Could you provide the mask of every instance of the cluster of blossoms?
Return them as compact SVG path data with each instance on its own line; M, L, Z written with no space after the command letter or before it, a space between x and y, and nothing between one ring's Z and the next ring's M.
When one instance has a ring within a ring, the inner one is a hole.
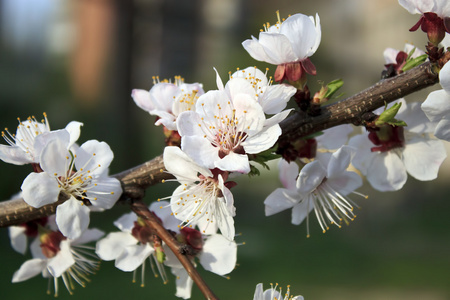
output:
M255 163L262 164L275 157L275 147L282 132L280 125L293 109L287 109L289 100L294 97L303 113L309 113L330 99L342 85L342 81L335 81L325 86L311 98L307 84L307 74L316 75L317 71L310 58L316 51L321 41L320 16L293 15L281 20L278 13L276 25L265 24L259 35L243 42L243 47L254 59L278 66L273 77L255 67L250 67L231 73L225 85L216 69L216 89L205 92L201 83L186 84L183 78L176 76L174 82L153 78L154 85L149 91L134 89L131 96L138 106L157 118L154 125L162 125L167 139L163 156L165 168L179 184L172 194L151 204L148 209L178 242L194 265L198 262L205 269L223 277L235 269L237 257L234 220L236 213L232 188L238 184L233 180L243 174L258 174ZM401 189L406 182L408 174L421 181L434 180L447 154L442 140L450 141L450 65L443 63L439 75L442 90L432 92L423 103L408 103L403 99L375 111L364 123L364 133L354 134L352 125L341 125L295 141L278 152L284 157L279 161L280 180L283 186L272 192L264 201L265 214L269 216L292 208L292 224L300 225L306 218L307 236L309 236L309 214L313 211L324 234L333 224L339 228L355 219L354 207L358 207L348 195L364 196L356 191L362 184L362 176L378 191L393 191ZM40 123L33 116L19 123L16 133L12 134L6 128L2 135L10 146L0 145L0 160L17 165L31 164L33 171L23 181L20 197L32 207L38 208L61 201L54 216L10 228L11 245L22 254L26 252L29 237L36 237L29 247L33 258L25 262L13 276L13 282L24 281L40 273L45 277L54 280L56 296L60 277L71 294L73 280L83 286L87 276L98 267L96 256L79 245L100 239L104 233L96 229L88 229L90 212L110 209L122 194L121 182L107 174L114 155L107 143L91 140L77 146L82 122L71 122L64 129L52 131L46 118ZM143 286L147 259L155 275L167 282L166 266L176 277L176 297L190 298L193 281L176 257L145 221L132 212L113 222L120 231L110 233L96 243L95 252L101 260L113 261L118 269L135 274L141 266ZM421 29L428 34L427 54L408 44L402 52L389 48L384 53L386 61L383 79L405 72L429 58L437 61L437 55L445 51L436 49L450 27L450 5L445 1L428 1L398 0L408 11L422 15L419 21L411 30ZM302 296L290 296L289 286L285 295L275 287L265 291L257 284L254 300L270 299L301 300Z

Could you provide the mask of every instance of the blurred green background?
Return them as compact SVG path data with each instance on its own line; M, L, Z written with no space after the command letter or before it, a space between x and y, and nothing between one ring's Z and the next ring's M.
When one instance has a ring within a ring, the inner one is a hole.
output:
M312 91L319 86L318 82L341 78L346 82L342 92L349 96L378 81L384 62L382 51L387 47L402 49L406 41L423 48L427 38L420 32L407 32L418 20L392 0L281 1L207 0L178 1L174 0L78 0L1 0L0 5L0 127L16 128L18 116L23 119L32 114L39 118L47 111L52 129L62 128L73 119L85 124L79 142L94 139L106 141L114 151L115 157L110 169L113 174L137 165L162 153L164 139L161 129L153 126L154 118L136 107L130 96L132 88L150 89L153 74L166 79L180 74L189 82L203 82L206 90L215 88L215 74L211 67L216 67L225 81L228 72L251 65L274 68L252 60L240 44L252 35L257 36L263 22L276 22L275 10L279 9L282 17L299 12L309 15L320 14L322 29L322 43L312 59L318 70L318 76L309 80ZM441 170L439 179L433 182L418 182L410 177L403 191L392 193L377 193L367 185L360 190L370 199L352 197L362 208L351 226L322 234L315 219L311 218L312 237L307 240L305 225L295 226L290 224L290 212L285 212L268 218L264 217L264 198L279 185L276 164L260 178L240 177L233 191L237 210L236 231L243 233L236 240L245 244L238 248L238 266L230 275L229 280L201 270L213 290L222 299L252 299L256 284L262 282L266 288L272 282L285 287L290 284L293 295L302 294L307 299L428 299L433 300L450 299L450 234L448 183L449 170L447 161ZM144 289L132 283L132 275L115 269L112 262L102 262L101 268L85 289L77 286L74 296L69 296L60 281L60 299L141 299L174 299L174 279L165 285L148 270ZM39 276L22 283L11 284L12 275L29 256L24 257L10 249L7 229L0 229L0 264L0 299L46 299L47 280ZM31 170L28 166L15 166L1 163L0 199L7 199L19 191L22 181ZM120 205L107 212L91 215L91 224L106 231L115 230L111 222L130 210ZM145 199L149 203L160 197L170 195L176 185L170 183L149 188ZM409 99L423 100L429 89ZM202 299L200 292L194 286L192 299Z

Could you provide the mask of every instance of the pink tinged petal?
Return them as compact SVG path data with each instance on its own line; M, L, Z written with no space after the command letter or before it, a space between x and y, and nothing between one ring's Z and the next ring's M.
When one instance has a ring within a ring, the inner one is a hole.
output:
M279 162L278 166L279 172L279 177L281 182L286 189L292 190L296 190L296 181L297 177L299 174L299 169L298 165L294 162L289 163L283 159L282 158Z
M405 167L402 161L397 154L389 152L382 153L377 153L373 158L369 167L366 172L367 172L366 177L374 189L381 191L393 191L400 190L406 182L407 178L407 175Z
M180 148L171 146L171 147L165 147L163 156L165 167L171 174L175 176L180 183L187 183L194 182L199 180L198 173L209 177L213 176L209 169L202 167L198 164L190 157L184 152ZM183 148L187 147L188 149L192 144L193 148L196 144L194 140L192 143L186 143L189 145L182 144ZM188 141L191 139L195 140L195 137L186 137ZM205 139L200 138L201 142ZM202 159L202 157L198 157L198 159ZM200 150L205 150L203 149L197 149Z
M178 132L182 137L186 136L190 136L197 135L202 136L205 134L201 126L203 126L205 126L199 116L197 112L189 111L185 111L179 115L176 121L177 128ZM200 127L199 124L201 125Z
M308 215L313 209L314 205L311 198L313 196L309 195L308 197L304 198L301 202L294 206L292 210L291 221L292 224L297 225L301 224Z
M133 99L137 106L146 111L149 112L155 109L155 105L151 101L149 92L145 90L139 89L133 89L131 95Z
M322 135L318 136L316 139L318 144L318 148L323 148L331 150L337 149L343 145L347 143L349 135L354 131L352 125L344 124L325 130Z
M440 167L445 158L447 157L446 150L442 141L434 139L425 139L421 136L417 136L410 140L409 140L404 149L402 158L408 173L415 178L422 181L428 181L436 178Z
M274 85L268 86L264 92L259 97L259 102L263 109L264 113L269 114L276 114L282 111L286 107L287 103L290 99L296 92L296 88L290 85L282 84Z
M302 198L306 196L315 190L323 180L325 177L327 172L321 163L321 162L316 160L304 166L300 173L296 183L297 191L301 196Z
M56 177L62 176L63 177L67 177L67 171L70 163L71 157L68 150L68 146L69 140L64 141L59 139L55 139L49 141L41 153L40 160L40 164L43 170L50 175Z
M25 179L21 187L23 199L31 206L38 208L43 206L49 204L56 202L60 193L60 189L57 182L55 178L49 176L45 171L41 173L30 173Z
M286 77L286 64L279 64L276 69L274 75L274 81L277 82L281 83Z
M103 176L92 180L91 185L87 189L86 195L90 200L91 204L95 207L103 208L108 209L112 208L122 194L122 190L120 181L115 178Z
M282 132L280 127L277 123L275 125L264 130L255 135L250 137L240 144L244 147L245 153L252 154L256 154L271 148L275 144Z
M80 237L75 240L72 241L72 245L81 245L86 244L91 242L96 241L102 237L103 237L105 233L102 231L96 228L91 228L93 229L88 229L85 231L83 233Z
M238 172L244 174L246 174L250 172L250 166L249 161L247 155L239 154L233 152L229 152L225 157L214 162L214 166L219 169L225 171L234 172Z
M76 168L78 171L89 172L90 175L98 175L107 174L108 168L114 157L113 153L111 149L108 144L104 142L100 142L96 140L89 140L79 147L76 153L75 164Z
M352 147L348 146L342 146L340 149L333 153L328 164L327 171L327 178L331 178L340 176L347 169L350 164L350 162L356 151L356 149Z
M258 284L257 285L255 291L253 300L263 300L263 285L264 284L260 283Z
M150 100L153 104L156 110L160 110L170 112L172 112L173 101L180 95L181 91L175 84L171 83L166 83L162 82L156 84L151 88L149 92ZM149 112L152 114L154 112Z
M303 72L302 66L300 62L296 62L292 63L288 63L286 64L286 68L285 75L288 81L289 80L291 82L295 82L299 80L302 76Z
M426 99L422 104L421 107L424 112L430 121L436 122L449 115L450 113L450 94L442 90L437 90L439 91L434 91L429 94Z
M75 121L72 121L64 128L68 131L70 135L69 148L77 141L80 135L80 129L82 125L83 127L83 123Z
M56 222L61 233L65 236L70 239L75 239L81 236L81 235L87 228L89 224L90 220L89 215L90 211L88 207L82 204L82 202L77 200L73 196L62 204L57 207L56 212Z
M297 58L301 60L313 54L318 47L317 38L318 38L320 43L320 36L318 37L318 32L316 30L316 26L314 23L314 19L302 14L296 14L289 17L281 24L280 33L286 36L289 40L291 44ZM320 25L320 19L319 21L319 27ZM319 28L319 34L320 32L320 26Z
M122 252L117 258L115 262L115 266L122 271L129 272L133 271L143 264L148 257L154 252L154 249L148 245L144 245L138 244L140 245L134 245L125 247Z
M443 118L438 124L435 130L434 135L438 138L446 141L450 141L450 120L446 119L448 118Z
M12 279L12 283L15 283L24 281L29 279L39 274L46 268L47 260L45 259L32 259L24 262L21 266L14 274Z
M135 213L134 212L130 212L121 216L120 218L115 221L114 220L114 225L122 231L131 234L132 230L134 227L134 222L138 221L137 220L137 217Z
M129 233L125 232L111 232L106 237L100 240L96 244L96 248L95 253L103 260L108 261L115 260L121 254L125 247L135 245L139 242Z
M243 42L242 45L247 52L249 53L252 58L258 61L262 61L277 65L277 62L273 61L266 53L264 48L259 42L256 38L252 37L252 39L248 39Z
M225 275L231 272L235 268L237 257L237 246L235 242L227 239L220 235L212 235L205 240L202 251L199 256L199 260L204 269L219 275Z
M176 276L176 292L175 296L178 297L185 299L189 299L191 296L193 281L189 276L185 269L183 268L173 268L171 269L172 273Z
M259 42L264 48L264 50L267 55L269 59L266 62L277 65L296 61L303 58L296 55L295 51L288 37L283 34L273 33L269 33L261 32L259 36Z
M70 249L70 242L67 240L65 240L60 242L60 250L56 256L48 260L47 269L52 276L56 278L60 277L63 273L67 271L71 266L75 264L75 259L74 259Z
M308 74L312 75L316 75L317 73L315 65L313 64L309 58L308 58L301 60L301 65L304 71L305 70Z
M25 234L25 227L23 226L11 226L7 229L9 230L9 235L11 243L12 248L16 251L22 254L25 254L27 245L27 237Z
M12 146L0 145L0 160L4 161L4 162L13 164L18 165L22 165L38 161L38 157L35 158L37 159L33 159L31 155L27 153L19 147L17 146Z
M294 207L300 200L300 195L295 191L285 189L281 188L278 188L270 194L264 201L265 207L265 215L270 216L290 208Z
M219 153L220 148L212 145L210 141L202 136L184 136L181 141L181 147L186 154L198 165L196 169L204 167L206 171L206 169L211 169L215 168L215 162L220 160ZM202 174L206 175L205 170Z

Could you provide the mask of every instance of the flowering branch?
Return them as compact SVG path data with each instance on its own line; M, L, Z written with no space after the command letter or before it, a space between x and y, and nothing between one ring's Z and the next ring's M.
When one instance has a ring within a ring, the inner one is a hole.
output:
M131 205L131 209L140 217L143 219L146 225L154 229L156 235L163 240L165 244L169 247L181 263L192 279L206 298L211 300L218 299L210 289L206 283L197 271L188 257L184 255L180 246L176 239L162 226L158 218L153 214L150 211L145 203L141 201L134 201Z
M370 116L370 112L388 103L422 89L435 84L439 81L438 72L432 63L427 62L419 66L397 76L383 80L355 95L331 105L322 107L319 115L311 116L304 112L298 112L280 123L283 133L278 142L280 148L291 142L319 131L339 125L351 123L359 126L366 118ZM143 197L147 188L173 176L163 172L164 166L162 154L152 160L113 176L121 181L123 193L119 201L124 202ZM16 199L0 202L0 228L20 224L31 220L54 214L57 206L69 198L61 193L57 202L38 208L34 208L25 203L22 199Z

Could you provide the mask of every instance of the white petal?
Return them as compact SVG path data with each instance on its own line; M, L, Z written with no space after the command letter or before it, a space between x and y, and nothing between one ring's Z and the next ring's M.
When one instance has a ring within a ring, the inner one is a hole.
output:
M287 118L287 117L292 110L293 112L293 109L288 109L274 115L268 119L265 120L264 124L264 128L268 128L280 123L282 121Z
M450 64L446 63L440 71L439 75L440 83L443 89L448 93L450 93ZM448 15L447 17L449 17Z
M70 249L70 243L67 239L60 242L60 250L55 257L49 259L47 267L48 270L52 276L57 278L61 276L65 272L73 265L75 264L75 259L74 259Z
M443 118L438 124L436 128L434 133L437 138L447 141L450 141L450 120L446 118Z
M346 170L350 164L350 162L356 151L356 149L352 147L348 146L342 146L340 149L333 153L328 164L327 171L327 178L339 177Z
M138 244L138 242L130 233L122 232L111 232L104 238L100 240L96 243L96 248L95 252L101 259L106 261L115 260L122 252L125 247Z
M89 217L90 210L86 205L82 205L82 202L79 201L72 197L66 201L62 204L57 207L56 212L56 222L61 233L65 236L70 239L75 239L81 236L81 234L87 229L90 220Z
M266 53L264 48L259 42L256 38L252 37L252 39L248 39L243 42L242 45L247 52L249 53L252 58L258 61L262 61L277 65L277 62L272 60Z
M382 153L375 153L366 174L367 179L374 188L380 191L393 191L401 189L405 183L407 179L407 175L405 167L403 163L399 157L395 153L387 152Z
M83 233L80 237L75 240L72 241L72 245L81 245L89 243L93 241L97 241L99 239L104 236L105 233L102 231L98 229L94 228L90 229L88 229L85 231Z
M69 131L65 129L61 129L63 130L57 130L49 132L45 132L36 136L35 140L34 141L34 149L35 155L39 161L40 157L40 156L43 150L50 141L55 140L59 140L65 145L67 145L67 149L69 149L72 144L70 144L71 137ZM64 154L59 154L62 155Z
M285 189L281 188L278 188L273 192L266 198L264 202L265 206L265 215L268 216L275 214L287 209L291 208L295 205L300 201L300 195L295 191Z
M325 177L327 172L323 166L318 160L312 162L307 164L300 172L296 185L298 193L302 196L302 198L314 191L319 185Z
M216 84L218 88L218 90L224 90L224 85L222 81L216 68L215 67L213 68L216 74Z
M299 169L298 165L294 162L289 163L283 159L280 159L278 166L279 172L279 177L281 182L286 189L292 190L296 190L296 180L299 174Z
M422 104L421 107L424 112L428 118L432 121L438 121L447 116L450 115L450 94L443 90L437 90L439 91L434 91L429 94L426 99Z
M399 52L399 51L393 48L386 48L383 53L383 54L385 61L386 64L396 64L396 58Z
M263 285L264 284L260 283L258 284L257 285L255 291L253 300L263 300Z
M182 137L187 136L193 136L198 135L203 136L204 134L201 127L198 125L202 122L197 112L191 111L185 111L179 115L176 122L177 126L178 132Z
M67 172L71 157L68 150L68 146L69 140L54 139L49 141L46 146L42 150L40 158L40 162L42 169L50 175L56 177L62 176L63 177L68 177L66 173Z
M221 235L212 235L207 238L203 246L202 251L199 256L200 264L207 270L211 272L215 273L219 275L224 275L230 273L234 268L236 264L237 256L237 248L236 243L225 238Z
M178 147L172 147L165 147L163 156L165 167L171 174L175 176L180 183L188 183L198 181L198 173L209 177L213 176L209 169L202 167L197 163L193 160L197 157L191 158ZM190 145L195 146L196 144L194 141L190 143L191 138L194 140L198 140L195 137L186 137L187 139L182 147L190 149ZM197 159L202 159L198 156Z
M31 206L38 208L43 206L49 204L56 202L60 193L60 189L57 182L55 178L49 176L45 171L41 173L30 173L25 179L21 187L23 199Z
M223 158L219 160L214 163L214 166L224 171L237 172L244 174L246 174L250 172L250 167L247 155L243 154L237 154L233 152L231 152L228 154Z
M277 65L296 61L305 57L298 57L294 51L292 45L287 36L282 34L274 33L269 33L261 32L259 36L259 42L264 48L265 53L270 58L266 62Z
M120 181L115 178L103 176L92 180L91 185L87 187L87 191L86 194L90 201L93 206L101 208L108 209L112 208L122 194L122 190Z
M261 131L257 134L248 138L241 144L244 148L245 152L249 154L256 154L271 148L275 144L282 132L280 126L277 124Z
M173 268L171 269L172 273L176 276L176 292L175 296L178 297L185 299L189 299L191 297L191 293L193 282L184 268Z
M132 230L134 227L134 222L138 221L137 220L137 217L135 213L134 212L130 212L121 216L120 218L115 221L114 220L114 225L122 231L131 234Z
M322 135L318 136L316 139L318 144L318 148L323 148L331 150L337 149L348 142L348 137L353 131L353 127L348 124L344 124L325 130Z
M155 110L159 110L168 112L172 112L172 108L174 99L176 99L181 92L179 88L175 84L171 83L161 82L156 84L150 89L149 93L150 99L154 106L155 106Z
M276 85L272 85L267 87L263 94L259 96L259 102L263 109L266 114L275 114L281 112L286 106L291 97L297 92L296 88L290 85L284 84L280 84Z
M337 176L326 181L328 184L332 186L334 190L338 191L341 195L345 196L362 186L362 179L357 173L349 171L346 171Z
M292 48L295 53L296 57L301 60L313 54L317 48L320 41L320 35L318 38L318 33L316 30L316 26L311 18L305 15L301 14L296 14L289 17L281 24L280 33L286 36L289 40L292 45ZM317 44L317 38L319 39ZM319 25L320 27L320 20Z
M309 213L313 210L314 206L311 199L311 195L307 196L309 197L304 198L301 202L294 206L292 210L291 223L295 225L298 225L302 223Z
M172 211L170 207L170 203L166 201L160 201L158 202L154 202L150 205L149 209L156 214L158 218L160 218L165 228L171 230L175 232L179 232L179 230L180 220L176 219L173 215Z
M12 146L0 145L0 160L4 161L4 162L13 164L18 165L22 165L38 161L38 157L34 161L31 155L27 153L19 147L17 146Z
M237 77L232 77L227 83L225 87L225 92L227 93L231 100L234 100L234 97L239 94L246 94L254 99L255 95L255 90L251 83L247 80L243 78Z
M108 168L114 156L112 151L108 144L104 142L100 142L96 140L90 140L81 145L77 152L76 151L75 165L78 171L88 172L89 169L91 176L96 175L100 175L108 173Z
M403 152L403 160L407 172L416 179L423 181L428 181L436 178L440 167L447 155L443 142L439 140L433 139L427 140L419 136L408 141Z
M115 266L119 269L123 271L128 272L133 271L143 264L146 259L154 252L154 249L148 245L134 245L125 247L121 253L117 258L115 262Z
M25 234L26 227L22 226L11 226L7 229L9 230L9 235L11 243L12 248L16 251L22 254L25 254L27 245L27 237Z
M13 283L20 282L27 280L37 275L43 271L46 267L47 260L41 259L32 259L24 262L21 266L14 274L12 280Z
M80 135L80 127L83 126L83 123L75 121L71 121L65 128L69 133L70 135L69 147L71 147L78 139Z
M139 89L133 89L131 95L133 99L137 106L146 111L149 112L155 109L155 105L151 101L149 92L145 90Z

